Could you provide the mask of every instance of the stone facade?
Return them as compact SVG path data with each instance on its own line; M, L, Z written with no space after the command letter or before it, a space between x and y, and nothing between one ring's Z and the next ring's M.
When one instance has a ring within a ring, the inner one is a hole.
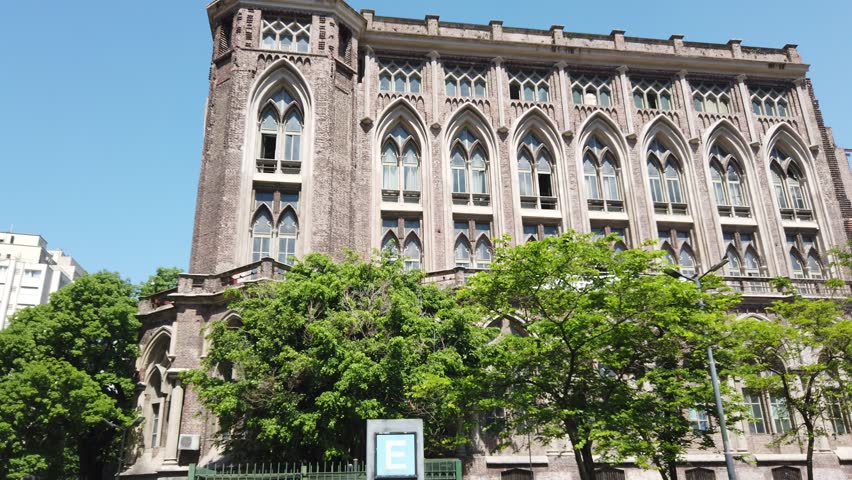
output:
M290 259L316 250L340 259L346 247L365 256L396 241L410 265L423 267L430 280L449 285L463 283L466 274L488 266L491 240L506 234L520 241L567 230L619 233L629 247L653 238L679 262L701 272L725 255L739 263L726 280L745 295L741 314L757 314L778 295L768 286L768 278L787 275L806 296L826 295L819 279L830 269L826 252L852 236L852 174L824 121L804 64L793 44L778 48L751 48L734 39L725 44L693 43L676 34L667 40L633 38L616 29L610 35L570 34L557 25L546 31L506 27L498 20L482 26L442 22L436 15L420 20L382 17L367 9L358 13L340 0L216 0L207 6L214 44L190 271L181 277L179 288L141 301L140 406L146 418L125 475L140 478L185 477L187 464L217 460L215 420L202 409L193 391L180 386L177 373L199 366L206 349L204 330L213 321L239 321L225 308L222 291L245 282L279 278ZM537 446L519 453L494 453L479 439L467 466L468 476L490 480L509 468L533 466L538 478L575 478L568 444ZM796 445L770 448L771 433L732 436L735 450L756 464L738 463L740 479L770 479L778 466L802 467L805 453ZM840 479L852 474L852 436L840 432L819 444L817 478ZM707 468L724 478L724 459L719 452L695 451L683 469ZM654 474L623 465L627 479L655 478ZM768 431L773 429L767 397L760 398ZM197 437L200 449L180 449L181 434L189 444Z

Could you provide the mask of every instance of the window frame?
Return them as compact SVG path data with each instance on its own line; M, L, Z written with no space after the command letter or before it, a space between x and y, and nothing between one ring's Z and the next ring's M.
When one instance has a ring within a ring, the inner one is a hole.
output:
M403 258L404 270L422 269L425 261L425 250L423 240L423 221L420 215L400 215L382 214L381 251L392 251L393 258ZM412 242L416 242L419 252L419 258L413 258L408 255L407 248ZM389 250L389 238L395 242L391 250ZM416 226L411 222L417 222Z
M415 204L420 202L422 193L422 157L420 145L410 126L398 122L386 132L380 145L380 162L382 166L381 194L383 202L402 203L410 203ZM407 164L409 148L414 152L414 158L416 162L415 171L415 182L414 189L409 188L407 170L413 166ZM386 182L387 176L386 171L389 167L393 167L395 171L396 188L391 188ZM393 147L394 162L388 164L386 155L388 146ZM403 132L404 136L398 135Z
M541 70L529 69L516 69L508 71L508 75L509 79L508 83L509 93L508 97L511 101L531 103L551 103L553 100L553 90L550 84L552 74ZM531 88L533 97L531 99L526 96L527 88ZM514 88L517 88L517 98L514 96L515 92ZM542 92L545 98L542 100Z
M621 165L613 151L608 145L600 141L598 137L592 135L586 141L581 154L586 203L589 211L623 212L627 209L621 179ZM610 195L606 186L613 181L615 185L617 198L606 198ZM604 172L604 166L608 161L613 167L614 175L610 176ZM595 170L593 178L591 171L587 171L587 161ZM596 198L592 196L591 187L592 180L597 194ZM605 180L612 179L609 183Z
M262 103L259 109L256 129L258 138L256 145L256 172L268 174L300 174L303 161L304 144L305 132L305 113L298 99L285 87L279 88ZM276 127L274 132L270 129L264 129L264 122L268 112L274 112L276 116ZM275 140L274 146L275 150L271 157L265 153L266 147L266 139L274 136ZM289 120L293 114L298 115L299 130L288 130ZM295 150L298 158L291 156ZM277 98L281 99L281 106Z
M261 29L259 37L259 48L267 50L283 51L293 53L302 54L311 53L311 33L312 19L309 17L300 17L296 16L292 17L273 15L268 17L264 15L261 20ZM292 40L288 47L284 47L281 41L282 35L285 31L289 33ZM270 29L275 33L275 39L271 47L265 41L265 36ZM299 38L303 37L307 39L306 47L304 50L300 49ZM279 29L274 28L275 23L281 23L283 28Z
M813 199L804 170L796 159L787 154L785 150L776 145L770 150L769 159L770 180L772 184L774 201L783 220L814 220ZM797 206L797 199L802 204Z
M749 90L750 94L750 100L752 112L756 115L764 117L786 118L790 118L794 116L791 103L788 94L791 89L778 86L750 86Z
M649 189L654 210L656 214L689 215L688 191L686 184L683 164L674 153L658 139L654 139L648 147L646 154L646 165L648 172ZM654 187L653 183L656 178L659 183L661 197L657 199L654 193ZM680 196L681 202L673 202L671 198L675 185ZM670 176L670 167L676 174L675 179Z
M388 94L400 94L423 95L423 63L414 60L396 59L390 58L384 59L378 61L378 74L377 76L379 93ZM386 74L389 79L388 89L385 89L382 83L382 79ZM405 83L402 90L397 89L397 81L401 79ZM417 88L412 88L414 79L416 79Z
M301 235L301 218L300 213L302 200L300 191L291 187L283 187L275 189L263 188L255 188L253 192L255 200L252 205L252 213L249 226L249 257L252 263L259 261L263 258L271 258L283 264L292 265L298 259ZM271 229L270 234L257 237L255 231L255 226L258 219L267 214ZM295 225L295 236L282 237L281 229L285 220L288 215L292 215ZM292 240L293 248L293 254L282 262L281 255L282 241ZM267 241L267 247L264 255L262 249L258 251L255 240L262 239ZM259 202L258 197L270 193L274 196L270 204L265 200Z
M647 78L632 82L632 88L633 104L636 109L641 110L672 111L677 110L676 97L673 92L673 82L669 79L651 79ZM664 108L663 98L667 98L668 106Z
M713 194L719 216L748 218L752 215L750 203L749 184L743 167L740 161L716 142L710 149L708 166L710 170L710 177ZM740 204L735 204L732 185L738 185L740 198ZM740 179L736 183L731 180L730 175L732 169ZM719 182L716 181L715 175L719 175ZM721 192L723 199L719 198Z
M444 66L444 93L447 97L454 98L463 98L476 99L487 98L489 90L488 85L488 69L483 67L478 67L474 65L466 66L454 65L455 66ZM462 87L464 79L469 80L469 95L464 95ZM455 92L450 93L448 88L452 78ZM482 94L477 94L477 85L482 84Z
M450 188L453 205L459 205L490 206L491 195L489 150L486 145L470 126L464 126L458 130L449 147L450 159ZM480 177L484 183L483 188L484 192L474 191L476 177ZM457 190L456 180L458 175L464 182L464 191ZM477 160L477 152L481 152L480 159L484 163L481 168L475 164ZM463 167L456 164L456 152L460 153L458 160L465 162Z
M575 106L581 106L605 108L610 108L614 106L614 89L612 86L612 76L601 74L579 74L572 77L571 87L571 98ZM607 95L606 105L603 105L601 93L606 91ZM594 97L596 103L587 103L590 94Z
M693 109L698 113L703 113L713 115L720 115L731 116L736 113L734 97L733 97L731 83L715 83L699 81L691 85L693 95ZM722 111L721 105L725 105L725 112ZM713 108L707 108L711 104Z
M541 141L539 135L531 131L526 133L516 149L516 157L518 173L518 183L521 209L559 210L558 201L556 170L556 164L554 156L547 144ZM523 174L529 175L531 192L524 196L523 186ZM542 195L543 175L548 177L551 196ZM527 171L521 169L521 162L525 153L529 155L528 162L531 168ZM546 162L549 172L543 172L539 165L541 161Z
M453 238L453 259L457 268L461 267L467 270L487 270L493 260L494 250L494 245L491 239L493 230L493 224L490 220L462 219L454 219ZM488 262L482 262L478 257L480 245L488 249L489 257ZM466 259L458 256L458 245L466 245L469 255Z
M687 230L682 226L666 227L668 226L658 226L657 232L658 242L658 248L667 252L667 256L672 256L675 261L671 267L677 267L682 274L688 277L700 271L700 261L697 250L693 247L695 236L693 229L690 225ZM684 254L690 256L693 264L690 268L684 269L681 263ZM666 235L662 236L665 231ZM685 233L685 240L683 237Z

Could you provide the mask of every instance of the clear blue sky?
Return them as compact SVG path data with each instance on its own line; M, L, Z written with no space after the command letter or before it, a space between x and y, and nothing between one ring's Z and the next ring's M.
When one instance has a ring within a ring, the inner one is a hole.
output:
M0 42L4 47L3 67L0 71L0 228L44 235L51 248L63 248L90 271L110 269L136 281L144 280L158 265L188 267L200 154L211 43L203 0L89 1L41 0L37 1L7 1L4 5ZM849 91L852 56L852 3L848 0L775 1L737 0L644 2L632 1L525 0L517 2L489 0L352 0L354 9L371 8L381 15L423 18L427 13L440 15L442 20L481 23L500 18L506 25L547 29L552 24L564 24L567 31L608 34L614 28L626 29L628 35L667 39L673 33L686 34L686 40L724 43L731 38L742 38L745 45L777 47L796 42L805 61L812 64L811 75L826 118L839 144L852 148L852 96Z

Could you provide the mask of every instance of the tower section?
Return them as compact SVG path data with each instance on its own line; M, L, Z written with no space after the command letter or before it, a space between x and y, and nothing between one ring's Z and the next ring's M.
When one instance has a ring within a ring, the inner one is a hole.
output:
M359 249L357 239L369 237L359 233L357 225L367 225L366 219L357 219L358 192L369 192L367 171L359 178L359 170L355 164L356 89L358 68L357 39L365 25L363 18L342 1L272 1L216 0L207 7L214 43L190 267L192 274L222 272L269 257L286 264L313 250L340 256L344 245L368 252L368 244Z

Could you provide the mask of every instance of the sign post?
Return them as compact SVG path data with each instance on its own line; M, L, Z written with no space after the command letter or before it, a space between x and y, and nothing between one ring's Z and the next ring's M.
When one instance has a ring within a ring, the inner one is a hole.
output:
M367 480L388 480L395 479L424 480L425 474L425 469L423 442L423 424L421 419L404 419L400 420L367 420Z

